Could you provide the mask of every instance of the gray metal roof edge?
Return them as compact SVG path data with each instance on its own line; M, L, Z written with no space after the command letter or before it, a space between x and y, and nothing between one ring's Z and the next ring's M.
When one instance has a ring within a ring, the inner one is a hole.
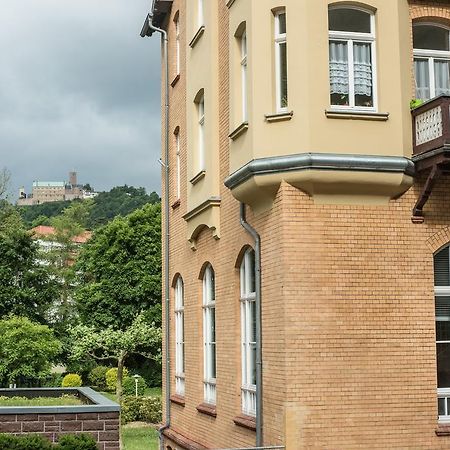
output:
M62 393L78 393L82 396L93 402L94 404L62 406L24 406L18 407L14 406L8 407L0 407L0 414L59 414L82 413L116 412L120 412L120 406L115 402L107 398L101 394L88 387L81 387L79 388L28 388L6 389L0 389L0 396L6 392L16 392L20 395L21 392L58 391Z
M225 181L225 186L231 189L243 183L253 176L304 170L328 170L351 171L384 172L403 173L410 176L415 176L415 167L414 163L411 159L404 157L372 155L339 154L325 153L302 153L300 154L255 159L249 162L230 175Z

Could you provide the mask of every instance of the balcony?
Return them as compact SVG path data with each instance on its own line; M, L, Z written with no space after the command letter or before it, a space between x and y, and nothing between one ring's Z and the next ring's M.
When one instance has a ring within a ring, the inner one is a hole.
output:
M418 223L423 223L423 208L430 196L434 186L439 178L443 175L450 173L450 96L443 95L431 100L412 110L413 122L413 160L415 164L417 175L428 171L428 176L418 200L413 211L413 222Z

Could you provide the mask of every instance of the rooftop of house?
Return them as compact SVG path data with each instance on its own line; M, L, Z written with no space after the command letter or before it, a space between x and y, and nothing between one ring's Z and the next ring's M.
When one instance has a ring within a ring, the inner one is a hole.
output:
M32 229L33 234L38 238L48 237L56 234L56 229L51 226L40 225ZM83 244L87 242L92 236L92 232L88 231L85 231L79 235L72 238L72 242L79 244Z

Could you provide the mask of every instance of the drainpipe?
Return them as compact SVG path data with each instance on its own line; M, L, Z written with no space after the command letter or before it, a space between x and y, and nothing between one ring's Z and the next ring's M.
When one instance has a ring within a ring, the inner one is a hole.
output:
M256 447L260 448L263 444L263 406L262 397L263 393L262 376L262 324L261 285L261 240L259 235L255 229L246 221L246 204L240 203L240 222L244 229L253 237L255 244L255 285L256 327Z
M160 449L164 449L162 432L170 427L170 410L171 406L170 399L170 383L171 379L170 372L170 306L169 251L169 215L170 211L169 206L169 73L168 50L168 39L166 31L153 25L153 15L149 13L148 20L148 27L155 32L160 33L163 50L163 54L165 69L165 127L164 150L164 160L162 164L164 168L164 182L165 186L164 205L164 214L165 218L164 229L165 238L164 249L164 281L165 287L164 291L165 301L165 315L164 319L165 327L165 374L165 424L159 429ZM154 3L153 2L152 11L153 12Z

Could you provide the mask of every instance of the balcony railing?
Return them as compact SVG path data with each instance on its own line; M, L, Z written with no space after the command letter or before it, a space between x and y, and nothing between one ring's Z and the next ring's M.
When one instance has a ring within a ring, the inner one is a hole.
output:
M435 150L443 148L447 145L450 145L450 96L440 96L431 100L416 108L412 111L413 119L413 154L414 156Z

